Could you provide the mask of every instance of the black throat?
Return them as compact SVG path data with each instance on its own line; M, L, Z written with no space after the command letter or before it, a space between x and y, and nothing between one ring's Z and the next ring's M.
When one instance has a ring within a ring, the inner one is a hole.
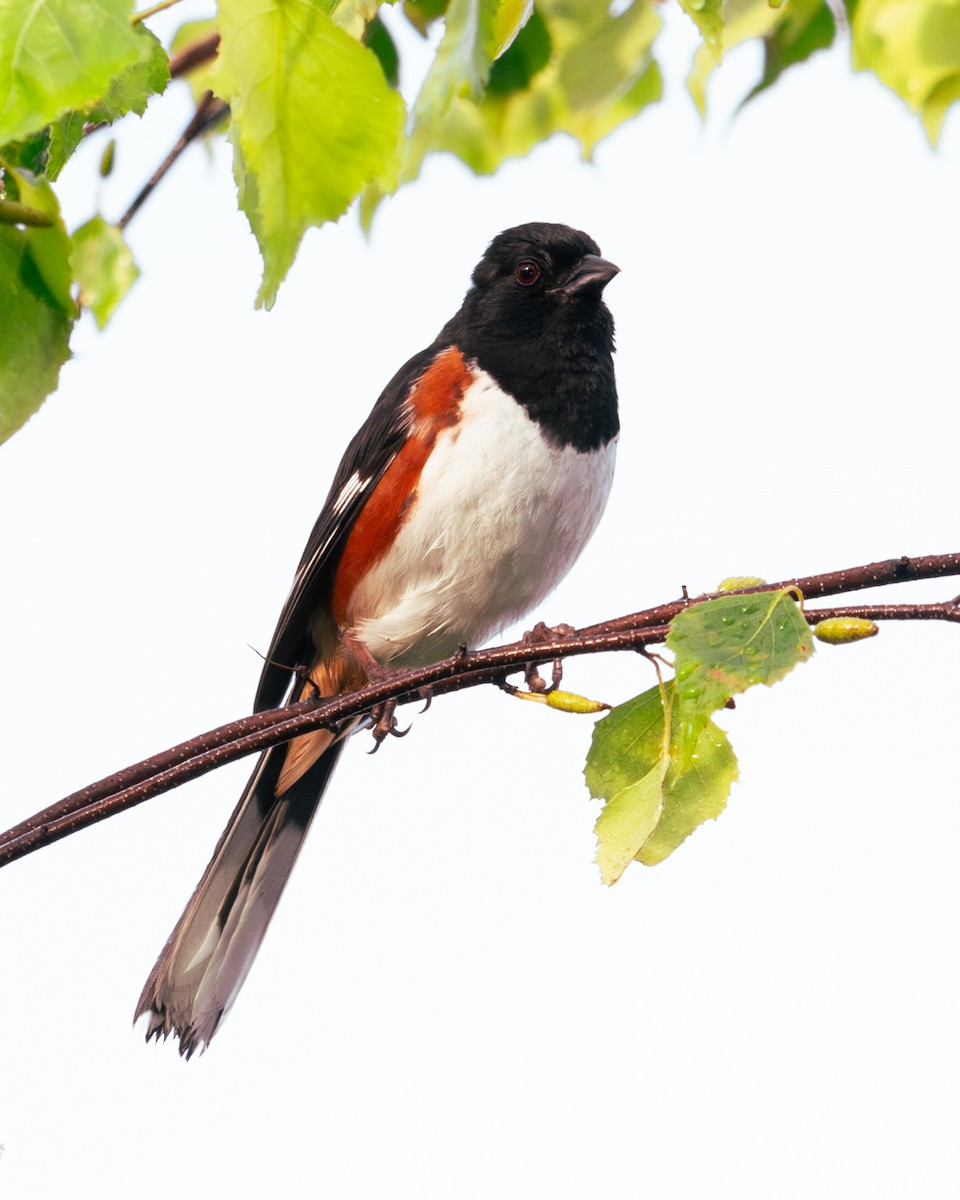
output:
M468 361L473 360L520 403L552 443L584 452L596 450L610 442L619 432L618 405L613 360L614 341L612 315L603 303L563 302L558 309L555 302L544 302L539 321L529 311L520 329L489 329L486 322L455 319L445 328L437 342L456 343Z

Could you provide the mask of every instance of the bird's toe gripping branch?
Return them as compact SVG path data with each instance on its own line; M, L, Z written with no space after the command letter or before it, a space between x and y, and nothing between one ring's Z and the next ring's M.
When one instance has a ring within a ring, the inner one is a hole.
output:
M530 692L544 694L558 689L563 677L563 665L562 658L558 657L552 660L551 681L549 686L539 672L539 663L532 661L525 664L524 675L526 684ZM574 627L564 623L551 627L539 621L533 630L525 632L521 640L523 644L533 646L570 637L575 633Z

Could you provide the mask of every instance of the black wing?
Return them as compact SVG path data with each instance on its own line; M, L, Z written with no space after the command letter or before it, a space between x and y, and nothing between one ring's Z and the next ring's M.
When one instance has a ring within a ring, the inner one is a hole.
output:
M318 605L329 603L336 568L349 533L360 510L406 440L413 414L406 400L410 390L444 346L440 341L410 359L390 381L344 454L329 493L306 546L267 653L254 704L254 712L276 706L283 702L297 666L308 664L314 653L310 632L311 617Z

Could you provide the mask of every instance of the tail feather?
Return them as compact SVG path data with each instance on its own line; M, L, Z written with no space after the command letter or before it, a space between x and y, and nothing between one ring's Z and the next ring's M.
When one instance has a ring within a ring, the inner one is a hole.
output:
M276 792L286 746L277 747L263 754L218 844L213 857L151 973L141 995L134 1019L148 1015L147 1039L173 1034L179 1038L179 1052L187 1057L208 1044L236 996L252 964L340 754L344 741L337 739L278 799Z

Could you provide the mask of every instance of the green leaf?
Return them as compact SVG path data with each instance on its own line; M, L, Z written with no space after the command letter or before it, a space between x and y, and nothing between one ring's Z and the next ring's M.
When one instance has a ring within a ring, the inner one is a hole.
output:
M404 0L403 7L404 14L421 35L427 36L431 25L445 13L449 0Z
M549 64L552 53L552 41L548 27L538 11L534 9L529 19L507 50L493 62L488 83L488 94L495 96L505 96L527 88L535 76Z
M712 720L708 720L698 740L689 766L684 770L674 756L664 781L662 814L657 825L636 855L637 861L652 867L664 860L703 822L718 817L725 807L731 786L738 778L737 760L726 734Z
M222 0L219 18L221 41L212 87L231 107L230 138L235 147L234 167L241 207L248 216L264 259L264 275L256 303L270 307L308 226L339 218L364 186L374 184L389 192L397 180L404 115L403 101L387 84L376 56L333 23L313 0Z
M476 102L481 99L498 48L497 27L500 8L516 10L518 6L510 0L450 0L445 20L444 35L414 105L411 145L404 168L404 178L415 178L424 156L436 143L453 102L459 98ZM524 17L523 7L519 6L518 20Z
M51 182L56 180L65 165L83 139L85 122L83 113L74 111L65 113L56 119L49 127L49 149L44 173Z
M73 238L72 264L79 287L79 303L91 310L100 329L104 328L118 305L140 274L118 227L109 224L100 216L96 216L75 231Z
M859 0L852 14L851 25L853 66L857 70L871 70L920 116L930 141L935 144L947 109L960 95L960 1L950 0Z
M615 793L606 804L595 826L598 847L595 860L600 869L602 882L609 886L616 882L630 863L640 855L645 844L657 828L663 809L662 771L659 764L632 784Z
M150 95L162 93L170 80L168 56L161 43L144 25L138 24L135 28L138 53L137 61L131 64L114 76L105 92L87 114L87 120L94 124L109 123L130 112L143 116Z
M766 89L789 67L806 60L817 50L831 44L835 31L834 20L824 0L792 0L776 5L767 0L726 0L722 7L722 29L719 36L724 51L756 38L762 39L764 50L764 70L760 81L745 98L744 103ZM719 60L715 46L706 41L695 54L687 84L688 90L702 116L706 114L706 90L709 79Z
M48 216L52 223L49 227L24 230L24 238L27 255L44 286L52 304L71 318L77 317L77 309L71 294L72 279L69 263L70 241L60 215L57 199L49 183L25 171L8 173L11 188L16 190L19 202Z
M722 60L724 45L724 0L680 0L680 5L697 27L704 40L704 44L717 64Z
M828 48L834 42L836 27L834 16L823 0L789 0L779 12L781 19L764 39L764 67L761 79L743 100L744 105L773 85L785 70L807 60L818 50Z
M50 141L50 132L47 127L38 132L0 147L0 161L13 168L24 168L36 175L43 174L48 156Z
M332 18L335 23L358 40L363 40L365 31L370 23L379 20L377 16L382 0L325 0L324 11ZM385 0L390 4L394 0Z
M812 635L792 591L786 589L749 595L727 595L692 606L673 619L665 644L675 655L676 688L675 725L678 736L678 752L683 763L689 763L699 737L711 713L723 707L731 697L757 684L773 685L814 651Z
M596 725L584 775L592 795L608 800L594 829L598 840L597 860L604 884L614 884L633 859L652 867L672 853L699 824L720 815L737 774L736 760L725 733L708 719L700 734L690 764L681 764L673 718L677 699L672 680L661 689L657 686L618 707ZM671 735L667 746L662 699L665 695L669 707Z
M42 129L67 110L86 110L106 92L115 76L141 61L144 32L130 24L131 0L5 0L0 7L0 135L0 145Z
M660 687L655 687L612 709L608 716L595 724L591 748L584 771L589 792L595 797L609 797L633 785L660 762L664 748L664 724ZM672 696L672 682L664 686L669 701Z
M57 385L60 367L69 356L68 339L77 310L69 291L68 239L59 214L56 198L50 186L25 172L15 172L8 168L6 175L8 195L35 210L46 213L54 219L51 226L22 228L0 223L0 441L5 440L31 416Z
M579 141L584 157L588 158L599 141L662 94L662 80L649 51L663 23L647 0L636 0L614 16L607 5L590 0L544 0L536 6L536 17L520 30L512 46L505 52L502 72L493 66L490 87L478 98L463 88L449 92L449 107L429 127L429 146L417 144L403 174L408 179L427 148L451 151L478 173L493 173L505 159L522 155L556 132L567 132Z
M387 81L391 87L396 88L399 83L399 55L395 44L388 30L379 17L374 17L366 27L362 36L363 43L376 55Z
M669 766L669 758L666 752L664 717L660 687L654 688L612 710L608 717L596 724L585 771L587 785L593 797L606 798L607 802L595 826L598 845L596 861L600 868L602 881L609 885L617 881L654 831L663 809L663 781Z
M699 824L720 814L739 769L726 735L709 717L733 695L757 684L771 685L813 652L812 636L792 592L786 589L752 595L727 595L691 606L673 620L666 644L675 654L676 678L619 706L596 726L584 774L591 794L608 801L594 829L598 838L597 859L604 883L615 883L632 859L653 866L671 854Z

